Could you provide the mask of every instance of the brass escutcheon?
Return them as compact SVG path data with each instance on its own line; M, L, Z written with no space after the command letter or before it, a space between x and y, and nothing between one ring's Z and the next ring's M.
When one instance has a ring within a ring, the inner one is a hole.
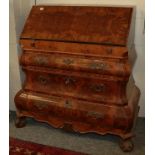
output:
M47 83L47 78L43 76L40 75L38 78L38 80L42 85L46 85Z
M97 92L104 92L105 90L105 85L104 84L100 84L98 85L91 85L90 88L92 91Z
M35 48L36 47L35 40L32 40L31 45L31 46Z

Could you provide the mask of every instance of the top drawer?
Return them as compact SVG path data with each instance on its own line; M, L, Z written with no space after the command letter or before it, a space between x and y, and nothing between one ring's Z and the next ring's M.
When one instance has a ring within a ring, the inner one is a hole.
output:
M128 57L128 51L126 47L116 46L101 45L93 44L75 43L60 42L50 41L37 40L21 39L20 42L20 44L23 50L29 50L34 52L51 53L55 53L59 54L60 53L67 54L78 55L87 56L95 58L111 58L116 59L114 58L121 59L127 59Z

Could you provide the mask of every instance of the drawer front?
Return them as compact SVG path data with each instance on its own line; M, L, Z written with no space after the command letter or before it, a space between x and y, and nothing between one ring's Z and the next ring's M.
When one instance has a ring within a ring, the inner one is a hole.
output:
M128 50L126 47L114 46L103 45L91 44L73 43L61 42L49 41L45 40L47 41L40 40L42 41L36 40L21 39L20 42L21 47L24 51L27 50L36 52L39 51L43 53L56 53L76 55L80 55L93 57L100 58L115 58L124 59L128 58Z
M126 129L129 125L129 121L130 117L129 113L125 112L126 111L121 108L123 107L111 106L107 106L100 104L85 101L69 98L65 98L51 95L47 95L39 93L34 93L20 92L22 93L17 96L16 97L16 107L22 111L26 111L28 113L40 115L40 118L46 118L47 121L49 117L54 118L59 118L65 122L71 122L75 121L76 123L80 122L81 123L85 123L90 124L93 128L95 124L95 126L103 128L113 128ZM18 100L22 100L21 99L26 101L24 102L18 102ZM122 113L119 112L121 111Z
M99 123L99 121L104 121L105 113L97 108L98 109L94 110L90 107L90 109L88 106L92 106L88 104L87 105L88 108L88 109L80 107L78 102L74 102L73 100L67 99L60 99L59 102L55 102L55 104L51 104L49 100L49 104L47 101L30 100L28 105L29 109L33 112L45 114L51 114L54 116L62 118L69 121L77 121L81 122L82 120L86 120L83 122L87 123L91 123L89 124L95 123ZM88 110L91 109L93 110Z
M25 51L27 52L24 52L21 58L21 64L25 66L35 66L53 68L65 69L70 70L70 69L78 71L84 71L102 74L108 75L125 76L129 76L130 74L130 67L128 62L127 61L127 60L122 61L118 60L103 60L99 59L97 60L93 58L84 57L80 56L76 56L63 54L44 54L32 52Z
M24 89L29 90L51 94L62 96L69 96L82 99L84 100L88 100L102 103L107 104L117 104L121 105L126 104L125 91L125 84L123 84L122 80L121 82L117 81L107 81L100 79L96 79L77 76L53 73L45 73L38 71L27 71L26 70L27 78Z

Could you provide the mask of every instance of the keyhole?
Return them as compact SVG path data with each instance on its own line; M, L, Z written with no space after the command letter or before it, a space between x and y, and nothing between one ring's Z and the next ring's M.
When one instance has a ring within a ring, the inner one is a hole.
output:
M39 75L39 80L41 84L46 85L47 83L47 81L44 77L40 76Z

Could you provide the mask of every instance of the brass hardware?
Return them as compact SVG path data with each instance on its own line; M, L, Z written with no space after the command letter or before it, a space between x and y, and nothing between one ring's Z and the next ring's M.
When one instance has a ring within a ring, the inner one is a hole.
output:
M104 84L100 84L98 85L91 85L90 88L92 90L95 92L104 92L105 90L105 85Z
M47 57L39 56L35 57L34 56L34 61L39 65L47 65L48 64L48 60Z
M39 82L43 85L46 85L47 83L47 78L45 78L45 77L40 75L38 78Z
M103 114L99 113L100 112L89 111L87 114L87 116L95 117L96 119L103 118Z
M107 65L102 63L91 63L90 66L91 69L96 69L105 70Z
M74 62L74 60L72 59L66 58L68 59L64 59L63 62L67 65L73 64Z
M66 99L65 106L67 108L72 108L72 104L67 100Z
M76 82L76 80L70 77L68 77L65 79L65 83L66 85L71 84Z
M47 104L43 102L38 101L34 103L34 107L35 106L40 110L47 108L48 108L48 104Z

